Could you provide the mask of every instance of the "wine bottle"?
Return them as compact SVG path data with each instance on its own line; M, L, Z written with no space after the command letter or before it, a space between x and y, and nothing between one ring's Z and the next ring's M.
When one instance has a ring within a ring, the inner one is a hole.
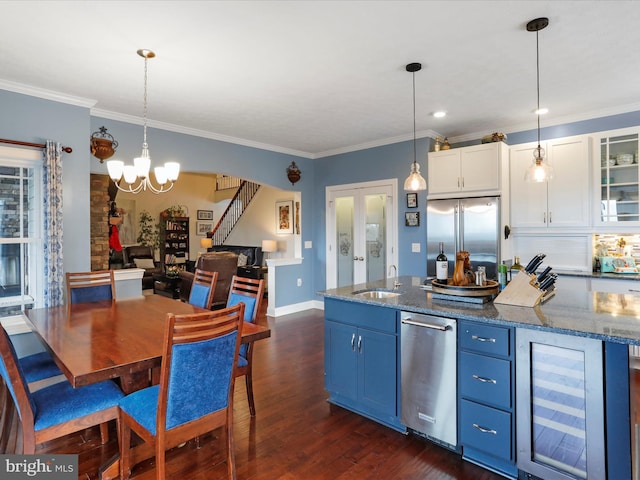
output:
M448 261L446 256L444 252L444 243L440 241L439 246L439 254L436 259L436 277L439 282L447 283L448 275Z

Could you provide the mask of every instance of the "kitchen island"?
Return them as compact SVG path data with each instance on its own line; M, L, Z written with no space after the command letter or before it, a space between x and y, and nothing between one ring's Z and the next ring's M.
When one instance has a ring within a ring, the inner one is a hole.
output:
M630 397L628 345L640 345L640 295L564 290L559 286L555 295L542 305L530 308L491 303L477 304L436 298L424 288L422 277L400 277L396 296L381 298L364 297L353 293L365 290L394 290L392 279L345 287L320 292L325 298L325 385L330 401L401 431L408 431L400 419L402 363L401 315L412 313L455 319L458 323L457 418L458 444L444 446L462 452L464 458L511 478L579 478L588 471L588 478L632 479L632 416ZM565 452L545 451L550 445L536 444L540 432L553 435L551 430L576 436L579 446ZM577 381L578 390L570 398L585 397L579 406L558 405L538 396L553 381L557 387L552 396L562 395L566 385ZM550 381L540 375L545 369L558 378ZM559 474L565 467L576 476Z

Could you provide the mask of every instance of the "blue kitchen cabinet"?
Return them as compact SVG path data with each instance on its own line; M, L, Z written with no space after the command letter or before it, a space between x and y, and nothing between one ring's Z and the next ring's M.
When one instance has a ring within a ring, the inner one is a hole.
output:
M405 427L400 423L399 414L398 359L399 353L399 341L397 331L397 310L325 298L324 358L325 376L325 387L329 394L329 401L400 431L405 431Z
M464 458L510 478L517 478L518 474L516 463L515 434L515 410L514 335L514 328L489 325L468 321L458 321L458 382L459 436Z

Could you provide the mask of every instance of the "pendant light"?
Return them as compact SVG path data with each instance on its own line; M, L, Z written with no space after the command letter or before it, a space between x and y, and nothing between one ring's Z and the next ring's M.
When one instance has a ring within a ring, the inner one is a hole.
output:
M180 164L176 162L166 162L163 167L155 167L154 171L159 187L155 187L150 181L149 174L151 161L147 141L147 60L156 56L152 50L140 49L136 53L144 59L144 108L142 153L140 157L135 158L132 165L124 165L124 161L116 160L111 160L107 162L108 174L120 191L136 194L148 190L156 194L169 191L173 186L179 175ZM120 184L123 178L128 187L122 187Z
M537 137L538 143L533 152L533 161L525 173L525 182L540 183L553 179L553 168L548 162L544 162L545 151L540 144L540 117L541 113L540 104L540 80L538 32L547 27L549 23L549 18L542 17L529 21L526 26L527 31L536 32L536 60L537 82L537 108L536 112L537 118Z
M425 190L427 188L425 179L420 175L420 167L416 160L416 113L415 90L415 72L420 71L422 67L420 63L411 63L406 66L406 70L412 73L413 81L413 147L414 153L413 155L414 159L411 167L410 174L404 182L404 190L412 191Z

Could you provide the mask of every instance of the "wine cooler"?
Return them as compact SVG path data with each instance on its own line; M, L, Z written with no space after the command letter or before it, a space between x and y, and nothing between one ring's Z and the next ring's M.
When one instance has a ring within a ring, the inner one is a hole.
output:
M598 340L527 329L517 329L516 338L517 392L517 463L520 470L532 474L534 478L549 480L588 479L606 479L603 383L603 351L602 342Z

